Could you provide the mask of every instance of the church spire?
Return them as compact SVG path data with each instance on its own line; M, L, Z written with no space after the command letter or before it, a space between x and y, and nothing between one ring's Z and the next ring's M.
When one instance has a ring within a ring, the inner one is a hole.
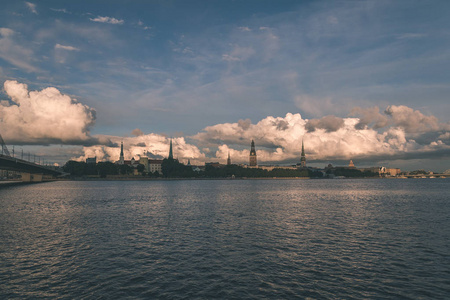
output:
M306 166L306 159L303 140L302 138L302 146L301 159L301 163L300 163L302 168L305 168Z
M124 159L123 144L123 140L121 143L121 148L119 160L119 164L122 165L124 164Z
M170 144L169 155L168 159L171 160L173 160L173 150L172 143L172 139L170 139Z
M302 150L301 155L302 157L305 156L304 145L303 138L302 141Z
M228 151L227 165L231 165L231 161L230 152Z

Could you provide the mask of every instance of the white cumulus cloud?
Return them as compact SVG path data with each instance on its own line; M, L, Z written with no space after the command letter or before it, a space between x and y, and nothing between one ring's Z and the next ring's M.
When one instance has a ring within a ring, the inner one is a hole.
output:
M11 99L11 103L1 102L0 109L0 132L7 143L12 144L74 144L93 143L92 138L89 134L89 130L95 121L95 110L78 102L70 97L61 93L58 89L51 87L38 91L29 91L27 85L15 81L7 80L4 84L4 89L6 93Z
M239 30L243 32L249 32L252 30L250 28L246 26L241 26L243 27L238 27Z
M0 35L4 37L6 37L10 36L14 34L14 31L12 29L6 28L0 28Z
M121 25L124 24L124 20L117 19L112 17L106 17L108 16L102 17L103 16L99 16L95 18L90 18L91 21L96 22L104 23L115 24Z
M72 46L68 46L59 44L56 44L55 47L55 49L59 49L71 51L78 51L81 49Z
M25 2L25 3L32 13L37 14L38 14L37 10L36 9L36 4L29 2Z

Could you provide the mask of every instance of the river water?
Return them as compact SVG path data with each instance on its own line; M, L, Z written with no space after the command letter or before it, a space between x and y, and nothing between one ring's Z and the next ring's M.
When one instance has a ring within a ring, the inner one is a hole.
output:
M56 182L0 188L0 299L37 299L47 298L70 299L264 299L309 299L446 299L450 298L450 179L346 180L280 180L110 181Z

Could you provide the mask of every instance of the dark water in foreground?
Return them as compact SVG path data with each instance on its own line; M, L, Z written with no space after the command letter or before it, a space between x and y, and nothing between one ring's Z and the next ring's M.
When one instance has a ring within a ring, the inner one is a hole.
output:
M302 298L323 299L401 298L406 299L445 299L450 297L450 179L400 179L396 180L273 180L109 182L57 182L0 189L0 298L116 299L121 298L166 299L283 299Z

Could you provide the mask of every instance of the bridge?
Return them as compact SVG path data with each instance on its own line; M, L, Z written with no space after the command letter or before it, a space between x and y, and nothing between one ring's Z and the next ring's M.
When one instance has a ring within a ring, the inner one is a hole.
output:
M43 181L44 176L48 176L55 177L65 175L65 173L52 167L42 165L31 162L11 156L9 151L5 144L3 139L0 134L1 153L0 156L0 170L14 171L22 173L22 181Z

